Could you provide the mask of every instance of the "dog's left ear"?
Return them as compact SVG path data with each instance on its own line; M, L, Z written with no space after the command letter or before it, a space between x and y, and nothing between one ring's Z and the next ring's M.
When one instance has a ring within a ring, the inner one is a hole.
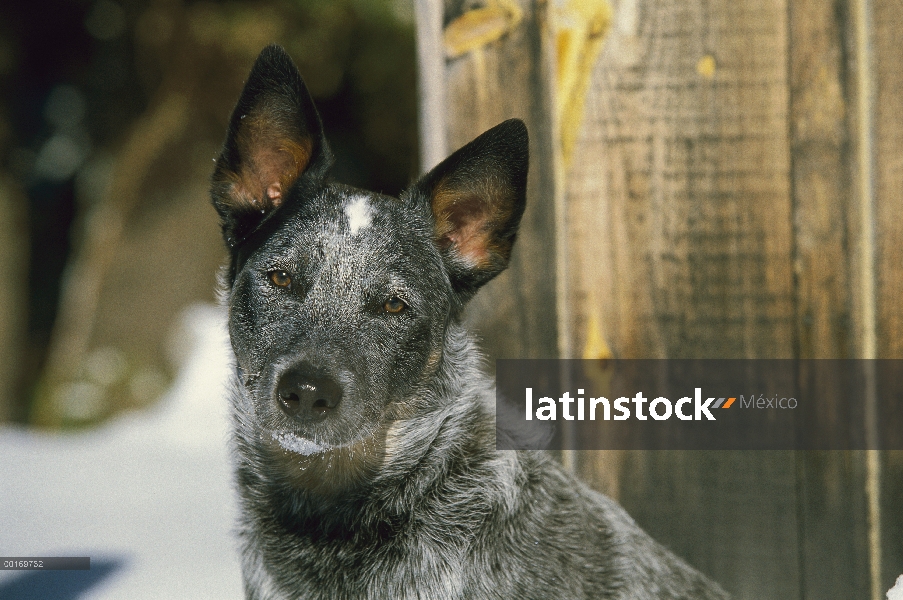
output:
M453 286L462 302L466 302L483 285L507 267L518 228L525 207L528 166L528 135L526 127L520 119L510 119L489 130L451 155L422 178L411 191L412 198L419 203L428 202L434 225L434 241L441 252Z
M270 45L262 51L255 62L232 116L223 150L216 162L211 192L214 205L221 217L224 238L228 246L234 247L281 206L285 203L291 189L301 176L322 180L331 163L331 154L325 139L320 118L301 76L288 54L278 45Z

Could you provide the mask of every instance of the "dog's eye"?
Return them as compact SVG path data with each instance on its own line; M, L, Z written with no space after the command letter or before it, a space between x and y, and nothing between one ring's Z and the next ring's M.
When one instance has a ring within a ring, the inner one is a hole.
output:
M278 287L285 288L289 287L291 284L291 276L285 271L277 270L268 272L268 277L272 284Z
M396 314L402 312L407 306L405 302L399 298L395 296L393 296L386 301L383 306L386 311L390 313Z

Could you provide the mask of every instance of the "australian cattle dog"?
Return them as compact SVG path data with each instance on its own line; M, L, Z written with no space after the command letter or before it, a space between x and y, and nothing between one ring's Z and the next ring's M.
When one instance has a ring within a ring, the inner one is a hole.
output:
M462 325L462 310L479 288L506 268L525 206L529 140L524 122L514 119L499 124L449 156L397 198L334 183L327 178L332 158L318 113L293 62L281 47L269 46L258 57L234 111L212 181L212 197L230 256L222 278L235 366L231 397L234 426L234 457L242 514L239 528L245 591L248 599L617 599L724 599L724 591L646 535L616 503L574 479L543 452L496 451L494 382L481 369L481 356Z

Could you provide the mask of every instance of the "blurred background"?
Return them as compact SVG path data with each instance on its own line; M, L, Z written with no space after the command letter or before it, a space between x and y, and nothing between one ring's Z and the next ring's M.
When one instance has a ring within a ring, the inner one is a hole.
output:
M91 571L0 572L0 599L223 598L242 596L234 526L237 514L229 460L225 386L230 360L222 310L216 306L217 274L226 257L217 218L208 198L209 179L231 111L255 57L266 44L279 42L292 54L319 108L336 160L333 175L341 181L395 195L417 175L418 121L413 3L405 0L266 0L254 3L168 0L54 0L47 2L7 0L0 5L0 458L0 553L4 556L90 556Z
M0 10L0 317L0 420L50 427L81 427L154 402L171 383L179 350L173 327L181 310L197 301L215 302L216 273L224 257L217 221L206 194L209 176L225 132L225 124L253 60L265 44L278 41L293 55L321 112L337 160L334 176L347 183L396 195L417 173L416 71L412 3L408 0L280 0L256 2L183 2L179 0L61 0L34 2L9 0Z

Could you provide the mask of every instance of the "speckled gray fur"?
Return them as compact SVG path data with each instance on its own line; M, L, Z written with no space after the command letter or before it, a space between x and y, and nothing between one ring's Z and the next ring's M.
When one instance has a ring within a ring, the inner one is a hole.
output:
M222 280L236 362L232 392L236 477L243 511L239 528L246 594L248 599L554 599L589 598L648 599L723 599L725 592L646 535L617 504L571 477L542 452L495 451L493 381L485 375L480 354L459 321L463 307L481 285L505 268L525 201L527 137L519 120L503 123L451 157L397 199L330 183L325 176L331 158L316 113L291 61L280 48L268 47L257 61L236 111L213 181L213 196L232 258ZM314 418L296 418L281 409L278 390L287 373L301 363L342 389L340 404ZM312 150L294 179L267 180L273 165L296 165L280 154L283 135ZM254 146L271 143L273 152Z

